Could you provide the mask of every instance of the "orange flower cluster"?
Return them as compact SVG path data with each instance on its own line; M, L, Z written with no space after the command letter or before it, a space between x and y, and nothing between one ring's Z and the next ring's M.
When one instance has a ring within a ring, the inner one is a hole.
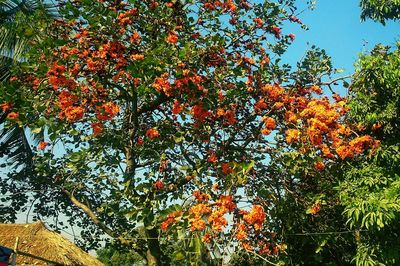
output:
M169 96L171 96L173 95L173 91L170 83L168 79L168 74L166 73L161 76L163 77L156 78L153 84L153 86L157 91L161 93L162 91L165 95Z
M205 9L212 11L218 8L220 8L227 12L234 12L237 10L237 6L235 4L233 0L226 0L224 1L216 0L211 2L209 1L208 1L203 5Z
M157 129L153 128L151 128L147 130L145 135L151 139L153 139L159 137L160 135Z
M179 221L183 213L180 211L173 211L173 212L169 214L165 220L160 224L160 229L165 231L166 230L171 226L171 224L175 223L175 222Z
M270 113L285 106L284 121L287 126L285 134L287 144L298 143L303 152L313 149L319 150L319 154L326 159L335 159L334 151L342 159L353 157L372 147L376 147L380 144L368 136L357 137L351 141L352 130L349 125L342 124L341 120L348 110L345 102L341 96L333 95L334 100L333 104L327 97L318 98L312 97L312 94L322 94L322 89L318 86L312 86L298 89L294 91L286 91L277 84L268 84L260 87L260 90L263 96L257 100L254 106L254 111L261 115L263 112ZM261 134L268 135L276 126L275 119L269 116L263 116L264 126L261 130ZM315 168L319 171L324 169L325 165L322 161L316 163Z
M286 132L286 140L288 144L289 142L289 144L293 142L299 141L300 139L300 131L296 129L288 129Z
M321 203L318 202L314 204L313 205L310 210L309 213L313 215L316 215L321 209Z
M5 102L5 103L0 104L0 108L4 114L5 113L6 113L11 110L12 106L12 104L10 103Z
M66 71L66 67L62 65L59 65L58 62L54 62L54 63L51 68L47 73L48 81L52 88L57 91L61 87L73 89L77 86L76 82L72 79L68 78L63 75Z
M201 193L199 190L195 190L195 192L194 190L192 194L196 199L197 201L201 203L202 202L206 201L210 199L210 196L209 195L205 193Z
M206 226L205 222L202 218L203 215L211 213L211 209L208 204L200 203L190 208L189 213L192 217L189 220L191 227L191 231L199 231L203 230Z
M243 218L246 223L254 226L255 230L259 230L261 229L266 217L266 215L264 211L264 208L260 205L253 205L252 209L250 212L243 215Z
M204 108L202 103L201 103L194 105L191 109L191 111L190 111L194 118L197 122L203 122L209 117L213 114L208 110Z
M122 25L127 25L132 24L133 20L133 16L137 15L139 13L137 8L133 8L131 9L119 14L117 18L119 24Z
M96 112L96 116L98 120L103 121L111 120L120 112L120 108L119 107L116 103L111 102L107 102L97 107Z
M101 134L102 133L104 128L103 124L99 123L92 123L91 126L93 130L93 136L95 136L95 137Z

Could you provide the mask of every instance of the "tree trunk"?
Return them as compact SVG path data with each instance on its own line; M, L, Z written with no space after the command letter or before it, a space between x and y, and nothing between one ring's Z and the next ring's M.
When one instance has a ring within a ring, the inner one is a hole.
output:
M159 242L158 237L159 237L157 229L153 228L154 229L146 229L147 241L148 249L146 253L146 257L148 265L151 266L156 266L161 265L161 259L162 253Z
M158 262L157 258L151 254L151 252L149 248L146 253L146 257L147 263L148 266L159 266L160 264Z

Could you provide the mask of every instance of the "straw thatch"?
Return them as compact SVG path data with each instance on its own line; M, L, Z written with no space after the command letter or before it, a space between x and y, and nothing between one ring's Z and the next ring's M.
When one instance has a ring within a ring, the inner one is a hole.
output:
M21 255L17 255L17 265L54 265L77 266L102 266L103 264L95 258L84 252L78 247L60 235L47 229L43 223L41 221L31 224L0 224L0 245L13 249L18 236L19 241L17 250L23 253L27 253L56 263L53 264L29 257Z

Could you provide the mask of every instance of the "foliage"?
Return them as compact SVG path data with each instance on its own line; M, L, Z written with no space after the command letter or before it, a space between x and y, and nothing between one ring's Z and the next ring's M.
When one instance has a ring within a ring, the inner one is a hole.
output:
M398 197L400 189L400 174L399 138L400 92L399 88L400 76L399 46L392 50L382 45L377 45L370 54L361 55L357 65L357 71L351 87L350 116L356 121L363 124L369 132L381 141L381 146L375 153L371 154L368 160L354 162L345 173L345 179L340 185L340 195L345 208L344 212L348 219L348 224L353 228L360 230L360 239L357 252L356 261L357 265L398 265L400 258L397 252L400 244L398 237L387 237L397 235L399 220L400 202Z
M364 20L368 18L383 24L388 20L396 20L400 18L400 0L360 0L361 14L361 19Z
M281 238L289 225L283 216L311 220L329 217L328 210L319 216L332 188L323 180L335 178L324 169L333 169L346 160L359 157L372 147L377 148L377 143L370 135L354 134L360 128L346 121L346 99L335 94L332 99L322 96L321 79L331 71L330 60L323 50L312 48L296 71L280 64L280 57L295 36L284 32L284 23L302 23L295 15L294 1L134 1L102 1L67 1L60 11L61 18L46 29L47 38L30 50L25 62L15 68L12 77L0 87L1 106L8 111L7 126L22 124L43 138L35 151L36 178L2 179L2 189L6 195L12 187L32 191L6 210L12 214L28 206L39 217L67 216L69 224L82 227L82 247L97 248L103 235L107 234L119 244L133 250L151 265L201 263L226 257L229 251L244 249L277 262L286 251L286 245ZM288 250L294 253L296 247L289 246ZM324 239L317 244L322 247Z
M45 4L38 0L32 1L6 0L0 2L0 82L7 80L10 76L12 66L23 60L24 55L34 43L40 41L43 34L42 30L48 21L56 17L55 7L49 4ZM0 158L9 160L14 168L19 168L16 174L24 177L32 174L32 161L33 154L31 150L23 128L20 124L5 128L4 125L7 119L8 111L4 106L0 110ZM2 163L2 167L7 166ZM7 212L12 216L12 212Z
M135 265L139 266L141 265L145 265L143 258L133 251L131 250L121 250L119 246L111 245L104 248L102 248L96 251L97 255L97 258L107 266L130 266Z

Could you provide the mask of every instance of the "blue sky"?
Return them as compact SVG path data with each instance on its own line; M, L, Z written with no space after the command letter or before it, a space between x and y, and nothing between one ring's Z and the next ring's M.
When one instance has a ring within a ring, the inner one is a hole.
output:
M303 56L308 47L314 44L323 49L332 57L334 67L344 69L346 73L350 73L354 70L353 66L359 52L370 50L375 44L380 43L387 45L395 45L396 39L400 39L400 22L388 22L385 27L379 23L368 20L361 23L360 16L359 0L318 0L314 10L305 10L299 17L309 28L308 32L295 25L283 29L286 34L292 32L296 35L296 40L288 50L284 57L285 61L293 65ZM300 4L301 7L305 8L305 4ZM298 2L306 2L306 0L299 0Z

